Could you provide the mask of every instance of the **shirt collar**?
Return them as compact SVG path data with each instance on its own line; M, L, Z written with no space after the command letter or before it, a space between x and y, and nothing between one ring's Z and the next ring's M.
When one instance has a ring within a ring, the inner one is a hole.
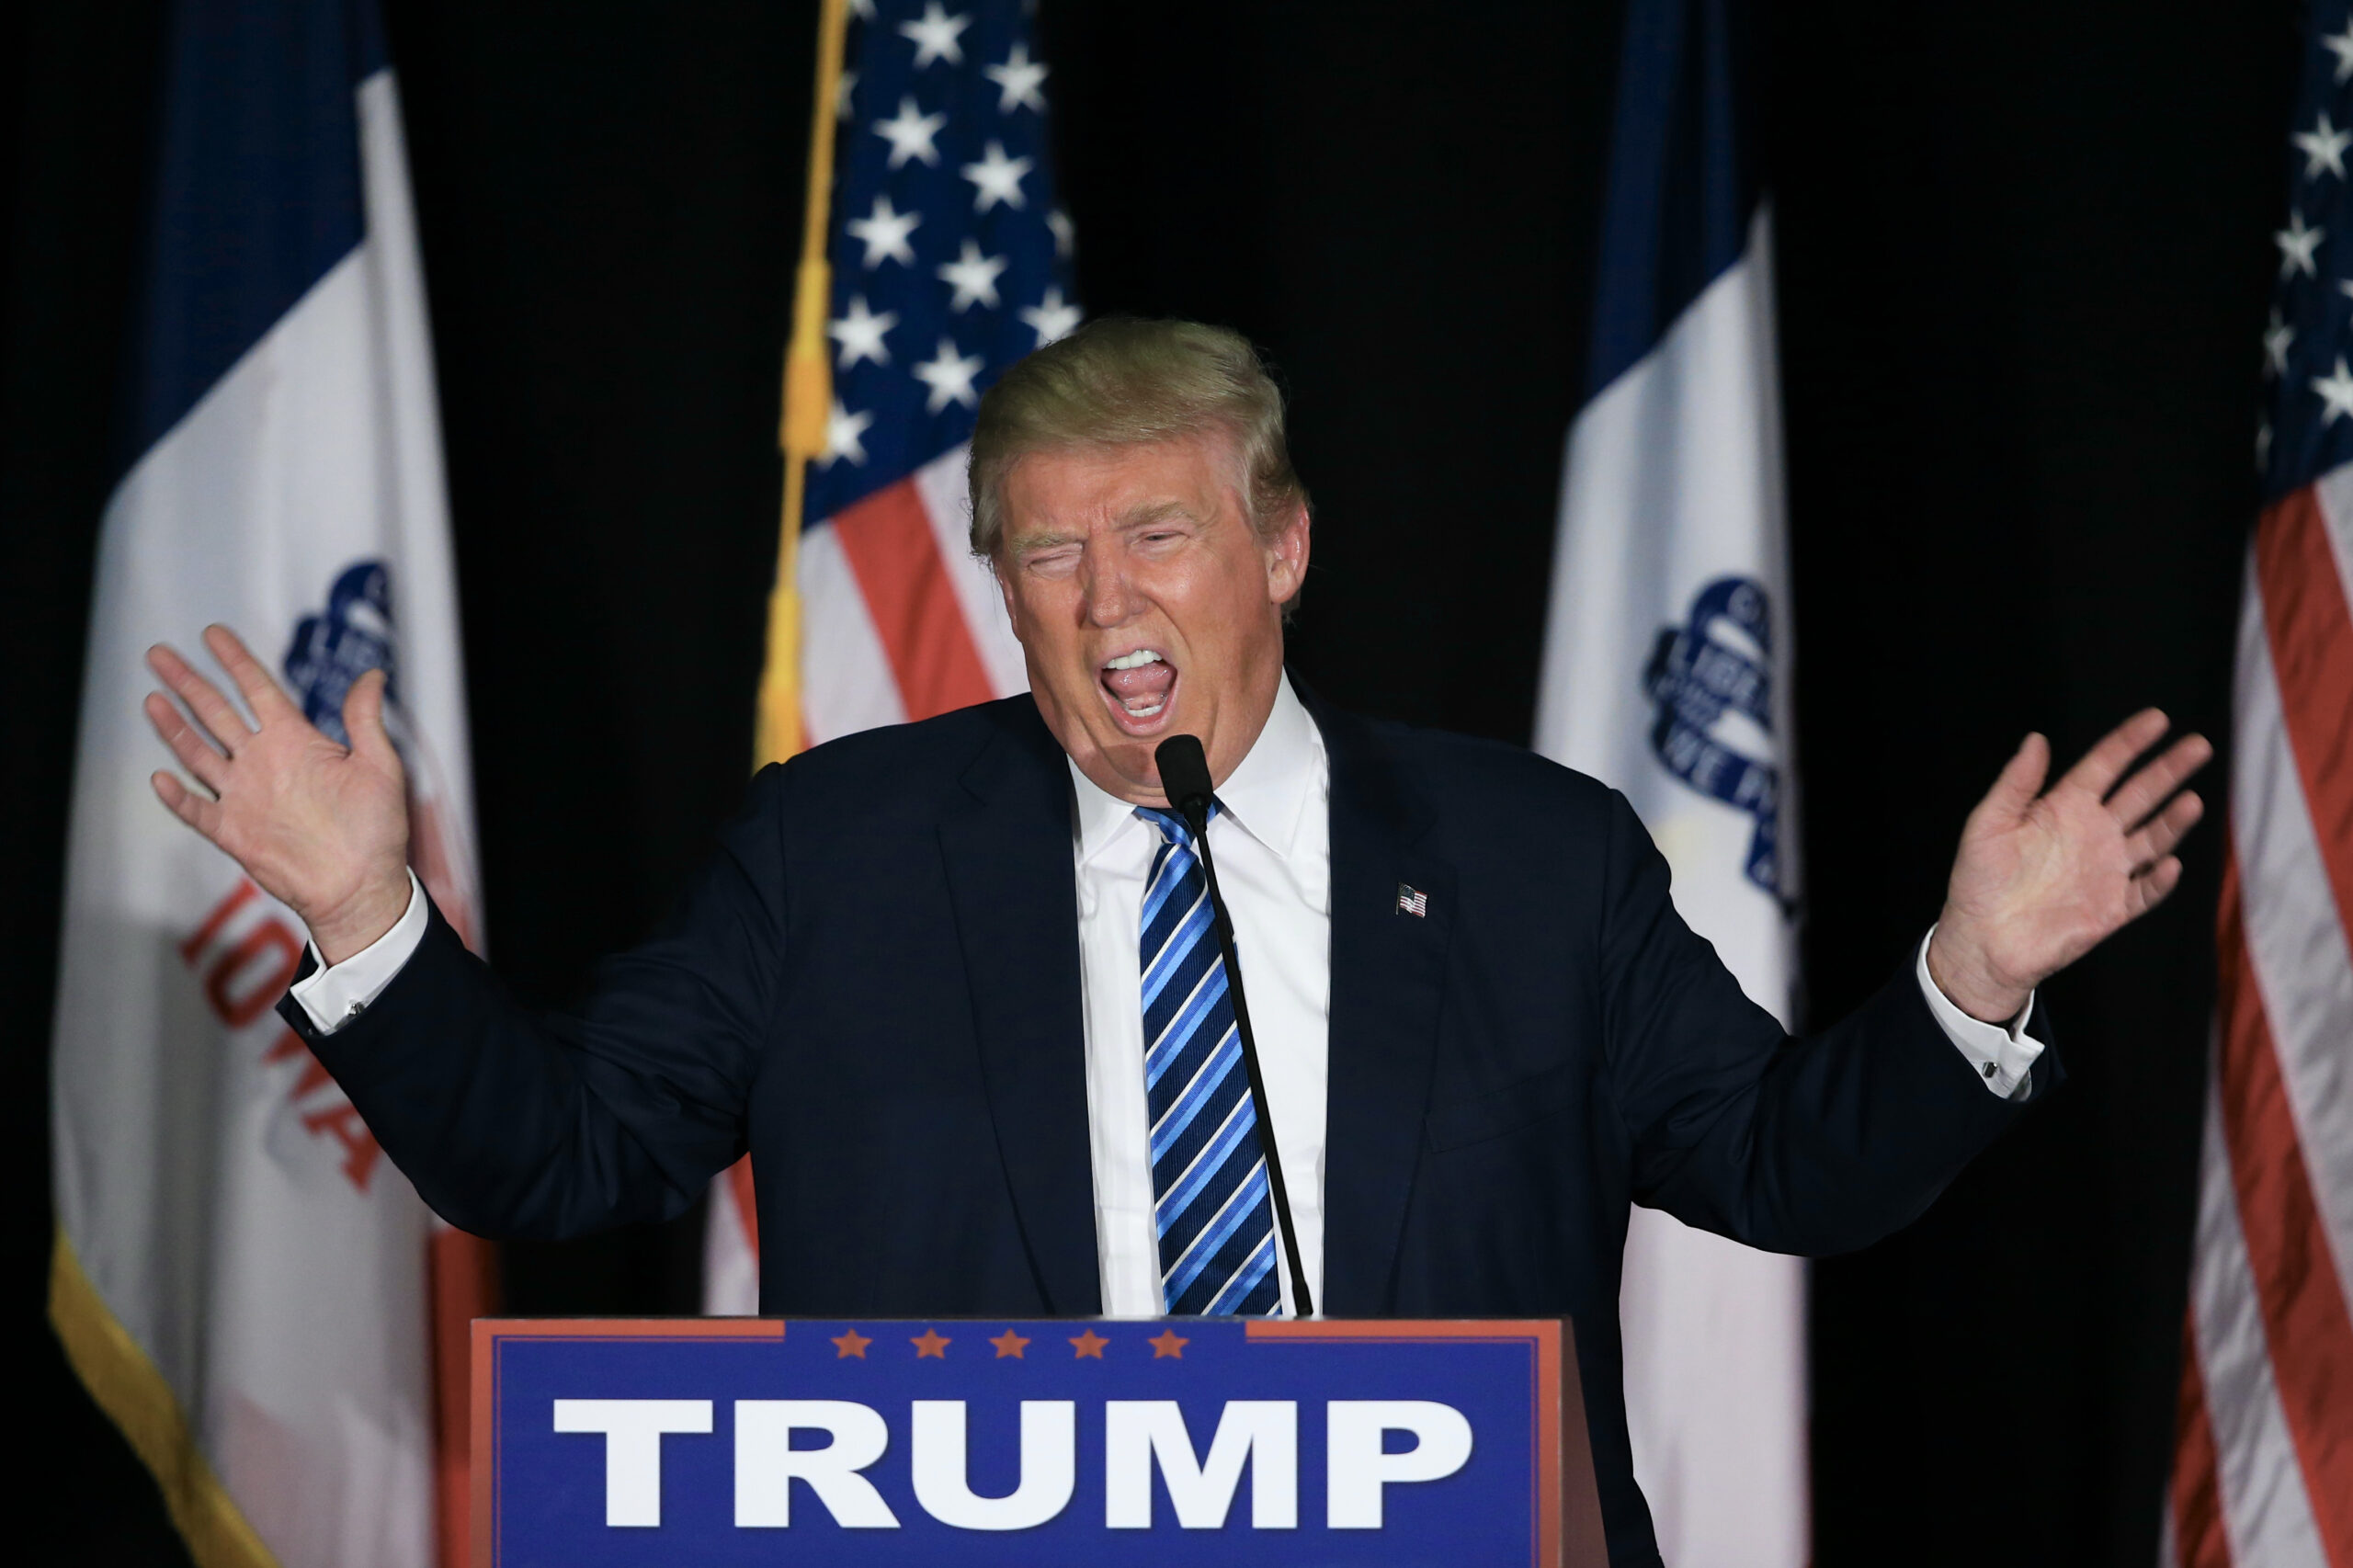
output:
M1222 812L1279 857L1290 858L1309 802L1317 793L1324 752L1321 735L1286 676L1279 683L1272 711L1252 748L1216 793ZM1066 757L1075 796L1080 862L1092 859L1130 826L1148 831L1134 814L1135 806L1103 790Z

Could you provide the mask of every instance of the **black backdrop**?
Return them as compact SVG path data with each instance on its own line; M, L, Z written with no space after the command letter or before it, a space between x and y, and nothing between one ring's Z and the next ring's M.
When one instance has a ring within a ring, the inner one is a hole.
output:
M2085 0L1824 1L1774 19L1774 149L1795 574L1812 1006L1829 1017L1878 984L1933 915L1958 823L2024 728L2048 729L2064 755L2145 700L2221 736L2243 531L2253 504L2250 441L2297 21L2290 7L2155 7ZM812 5L597 6L391 0L433 309L462 589L492 955L521 992L556 1005L579 992L593 957L646 929L742 786L779 476L771 437L805 133ZM1086 304L1232 322L1271 347L1294 394L1295 449L1323 519L1295 654L1335 699L1371 711L1523 740L1530 715L1560 443L1574 404L1617 17L1615 5L1047 4L1040 19ZM2148 1563L2170 1433L2208 1006L2218 838L2206 829L2173 904L2050 987L2072 1080L1904 1236L1815 1270L1814 1418L1819 1562ZM46 1055L62 828L96 520L112 478L108 433L151 138L159 11L154 0L92 0L0 20L9 231L0 277L0 777L5 1301L26 1429L48 1432L18 1515L54 1552L93 1562L180 1562L151 1487L64 1372L40 1319L47 1244ZM699 1235L686 1224L506 1254L509 1306L529 1312L690 1310Z

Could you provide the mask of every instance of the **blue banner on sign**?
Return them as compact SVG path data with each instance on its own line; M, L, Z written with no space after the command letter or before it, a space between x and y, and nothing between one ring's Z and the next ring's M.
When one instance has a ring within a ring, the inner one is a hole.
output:
M1174 1322L840 1323L720 1320L651 1324L480 1322L476 1326L476 1558L483 1567L627 1568L659 1563L983 1564L1026 1568L1102 1563L1249 1565L1357 1562L1457 1568L1560 1562L1563 1341L1557 1323L1331 1324L1206 1319ZM1583 1417L1568 1400L1581 1459Z

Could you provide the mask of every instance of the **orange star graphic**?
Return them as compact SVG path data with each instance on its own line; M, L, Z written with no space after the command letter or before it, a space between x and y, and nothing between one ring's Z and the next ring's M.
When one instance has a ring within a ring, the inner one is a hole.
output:
M831 1342L837 1346L837 1358L865 1358L866 1348L872 1343L870 1338L860 1335L853 1327L846 1330L843 1335L833 1338Z
M1089 1329L1083 1332L1081 1335L1071 1338L1069 1342L1074 1346L1076 1358L1103 1358L1103 1349L1110 1341Z
M1005 1334L988 1341L995 1347L997 1358L1025 1358L1024 1350L1030 1340L1018 1335L1017 1331L1009 1327Z
M936 1330L928 1328L924 1335L912 1338L909 1342L916 1347L918 1358L932 1358L944 1359L946 1346L952 1342L949 1338L937 1335Z
M1163 1335L1146 1341L1154 1346L1154 1358L1182 1358L1183 1347L1190 1342L1188 1338L1176 1335L1171 1328L1164 1331Z

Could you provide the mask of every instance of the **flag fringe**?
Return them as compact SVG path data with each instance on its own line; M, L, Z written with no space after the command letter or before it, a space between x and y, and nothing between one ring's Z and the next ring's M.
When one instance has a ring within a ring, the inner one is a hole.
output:
M83 1269L62 1224L57 1228L50 1281L49 1317L74 1370L97 1403L117 1426L162 1490L166 1508L198 1568L278 1568L278 1561L255 1531L209 1463L161 1371L113 1313Z

